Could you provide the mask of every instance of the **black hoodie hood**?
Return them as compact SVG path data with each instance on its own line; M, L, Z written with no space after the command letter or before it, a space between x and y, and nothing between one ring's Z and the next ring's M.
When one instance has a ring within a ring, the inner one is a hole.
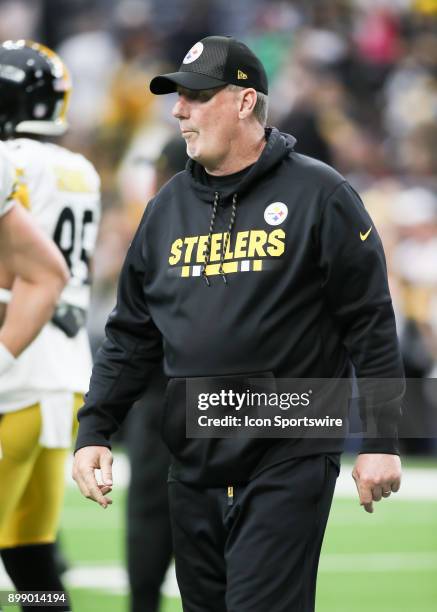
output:
M293 136L280 132L277 128L271 127L266 127L265 134L267 143L262 152L259 158L249 171L243 178L240 183L236 192L239 197L250 187L259 180L293 151L297 140ZM211 204L214 199L215 190L201 182L200 177L200 173L204 171L203 167L196 161L189 159L187 163L185 177L188 182L190 187L196 191L200 199L206 203ZM234 190L230 189L221 192L221 200L222 204L231 204L232 200L230 196L234 194Z

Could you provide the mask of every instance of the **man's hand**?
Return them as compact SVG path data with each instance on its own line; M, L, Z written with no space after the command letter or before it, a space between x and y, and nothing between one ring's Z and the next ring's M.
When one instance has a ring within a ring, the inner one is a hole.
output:
M111 451L107 447L97 446L89 446L79 449L75 454L73 466L73 478L76 482L84 496L95 501L105 509L113 500L104 496L112 490L112 467L113 459ZM95 475L95 469L100 469L102 477L102 484L98 484Z
M380 501L382 497L389 497L391 493L399 491L401 480L401 462L399 456L388 454L360 454L357 459L352 474L356 484L361 504L367 512L373 513L373 501Z

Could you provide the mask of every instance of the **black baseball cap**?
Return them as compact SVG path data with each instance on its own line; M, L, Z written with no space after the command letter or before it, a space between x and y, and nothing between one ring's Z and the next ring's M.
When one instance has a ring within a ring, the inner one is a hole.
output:
M184 58L178 72L155 76L150 83L151 92L158 95L166 94L175 92L178 85L193 90L199 90L216 88L229 84L233 84L244 87L251 87L264 94L268 94L268 84L266 72L261 62L253 52L243 43L229 36L209 36L196 43L187 53Z

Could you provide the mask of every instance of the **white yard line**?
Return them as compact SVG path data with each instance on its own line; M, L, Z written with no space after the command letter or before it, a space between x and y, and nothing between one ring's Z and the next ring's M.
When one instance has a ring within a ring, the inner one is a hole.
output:
M320 561L320 571L330 573L378 572L405 571L409 572L414 571L431 571L435 572L437 569L437 552L398 552L394 553L370 553L366 554L352 553L322 553Z

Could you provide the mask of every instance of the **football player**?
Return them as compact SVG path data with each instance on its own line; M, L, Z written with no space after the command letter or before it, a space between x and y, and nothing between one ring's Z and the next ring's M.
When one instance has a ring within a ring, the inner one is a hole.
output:
M0 377L0 435L4 455L0 463L0 546L2 560L17 590L64 591L55 562L54 545L63 498L64 482L64 465L76 420L75 415L82 402L82 395L87 389L91 367L91 356L85 324L90 294L90 260L94 249L100 213L100 182L94 167L85 158L51 142L46 138L63 135L67 128L66 113L71 86L68 71L59 56L45 46L29 41L9 41L0 46L0 132L17 171L16 197L29 212L35 222L54 242L63 256L70 272L70 278L51 320L9 371L7 377ZM4 273L0 277L0 299L7 304L13 280L12 275ZM61 610L70 610L67 599Z

